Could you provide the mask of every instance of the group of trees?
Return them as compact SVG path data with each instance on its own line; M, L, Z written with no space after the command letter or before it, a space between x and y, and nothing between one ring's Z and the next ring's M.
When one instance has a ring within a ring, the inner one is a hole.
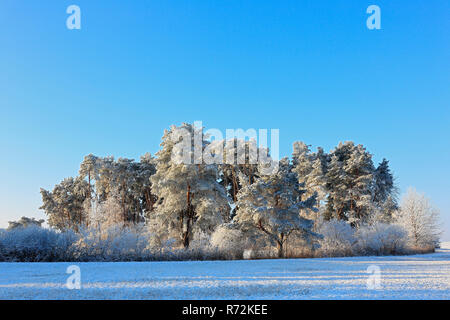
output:
M314 153L304 142L295 142L292 159L284 158L279 161L278 170L268 174L264 170L265 164L255 162L250 151L256 150L257 154L268 153L267 149L256 147L254 140L246 141L235 138L227 141L211 141L203 135L199 144L195 134L204 130L185 123L180 126L173 126L164 132L160 151L153 157L147 153L137 162L131 159L107 157L86 156L81 164L78 177L65 179L51 191L41 189L43 204L41 208L47 213L49 226L62 231L67 230L78 232L86 228L104 228L118 223L126 226L145 223L160 243L174 238L183 248L188 248L196 234L211 234L221 226L232 226L228 229L238 229L240 233L253 232L264 237L277 248L277 256L283 256L285 244L293 233L310 244L321 237L316 231L317 221L337 220L344 222L355 228L376 219L386 222L393 221L397 208L397 193L387 159L375 166L370 153L361 145L356 145L352 142L341 143L328 154L321 147ZM225 160L220 163L207 164L196 159L197 154L217 156L217 149L223 150L219 155ZM189 142L184 141L183 156L194 160L189 162L179 161L181 151L176 147L186 137L185 132L191 133ZM238 145L245 151L244 155L237 153ZM237 161L242 156L245 161Z
M52 191L41 189L42 200L43 204L40 209L44 210L48 217L48 223L51 227L61 230L72 229L79 232L80 227L88 226L92 223L104 220L113 223L139 223L145 221L145 215L152 211L156 198L151 192L150 178L155 172L154 160L149 153L141 157L140 162L136 162L130 159L122 158L116 160L112 157L101 158L91 154L86 156L80 166L79 174L76 178L70 177L65 179L54 187ZM102 206L110 208L116 205L120 208L118 212L105 213ZM102 213L108 217L98 217Z
M341 143L327 155L319 146L317 153L311 153L309 146L301 142L295 142L293 156L293 171L297 173L300 182L305 185L310 194L316 192L319 202L324 204L323 216L326 220L335 219L348 221L354 226L366 222L375 211L381 211L388 218L397 209L396 192L393 176L389 168L388 162L385 158L376 168L372 160L372 155L361 145L356 145L352 142Z

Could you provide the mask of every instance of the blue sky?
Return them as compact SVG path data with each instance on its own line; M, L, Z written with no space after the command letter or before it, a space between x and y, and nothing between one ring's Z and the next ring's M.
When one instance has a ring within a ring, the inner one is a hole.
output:
M298 140L330 150L340 141L351 140L365 145L374 155L374 160L389 159L401 191L412 185L427 194L440 209L446 229L445 239L450 240L450 149L449 24L450 2L436 0L422 1L298 1L169 1L47 1L3 0L0 4L0 176L0 227L7 226L7 221L23 215L41 217L39 187L50 188L65 177L75 175L83 156L90 153L136 158L148 151L154 154L158 149L163 130L173 124L201 120L206 128L280 128L280 155L290 155L293 141ZM81 7L81 30L68 30L66 9L71 3ZM366 7L376 3L381 9L381 30L368 30Z

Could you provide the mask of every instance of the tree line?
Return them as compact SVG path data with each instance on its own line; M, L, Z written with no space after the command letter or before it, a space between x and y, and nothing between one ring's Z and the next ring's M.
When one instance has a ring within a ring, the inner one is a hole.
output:
M41 189L42 205L51 227L62 231L71 230L77 232L88 227L106 227L116 224L130 225L143 224L149 226L160 241L174 239L181 247L188 248L193 237L199 233L211 234L218 226L225 225L248 232L255 232L265 236L276 245L279 257L283 255L283 248L292 233L311 243L320 236L315 229L315 223L319 220L334 220L344 221L355 228L375 218L387 222L392 220L393 213L397 210L397 191L387 159L375 166L370 154L363 145L347 142L341 143L328 153L319 147L315 153L304 142L294 142L292 157L279 160L279 169L271 174L263 174L263 165L249 161L248 151L256 146L254 141L244 141L234 138L231 144L244 144L246 152L246 162L238 162L235 152L224 152L223 157L233 157L219 164L187 164L178 162L173 158L174 147L179 142L181 130L193 133L196 129L192 124L184 123L165 130L159 150L154 157L147 153L139 161L123 158L86 156L82 162L77 176L67 178L55 186L52 191ZM205 135L201 145L203 149L231 141L209 141ZM258 152L268 152L258 147ZM192 140L192 154L194 154L194 144Z

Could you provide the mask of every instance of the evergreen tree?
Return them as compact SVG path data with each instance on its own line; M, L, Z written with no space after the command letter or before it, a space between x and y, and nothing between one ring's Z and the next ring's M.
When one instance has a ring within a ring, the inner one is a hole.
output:
M48 217L48 224L52 227L62 231L70 229L77 231L87 222L87 216L85 212L85 204L86 200L89 201L89 187L86 181L79 177L75 179L71 177L65 179L59 184L55 186L52 192L46 190L41 188L41 192L43 204L40 208L44 210Z
M353 142L347 142L343 144L341 142L336 149L332 152L328 170L326 176L327 181L326 185L328 193L327 206L324 216L328 219L332 217L349 221L353 225L366 221L374 208L373 201L374 168L371 154L361 145L355 146Z
M190 124L183 123L180 127L172 126L170 130L166 130L162 139L161 150L157 152L156 167L156 173L150 178L153 185L153 192L159 198L154 218L157 222L153 224L157 226L161 232L176 232L184 248L188 248L195 228L208 233L212 232L215 227L228 218L229 212L229 205L224 187L218 182L219 172L216 164L204 165L199 158L209 143L203 137L203 128L196 128Z
M248 228L258 230L267 236L272 242L276 244L278 257L283 257L284 252L283 248L290 234L294 231L301 231L305 238L310 237L315 234L312 233L313 222L300 216L299 211L306 208L313 209L315 202L314 196L303 201L301 200L302 196L306 191L302 189L298 181L298 177L296 173L292 171L288 159L285 158L280 161L280 165L278 171L270 175L260 175L251 185L242 174L241 177L242 188L238 195L238 209L236 214L235 221L244 228Z
M34 218L30 218L23 216L17 221L8 221L9 225L7 229L8 230L10 230L18 228L25 228L30 226L34 226L41 227L42 223L44 223L44 221L43 219L37 220Z
M313 158L310 152L310 146L305 144L305 143L300 141L296 141L293 145L293 155L292 153L293 170L297 175L300 184L306 184L308 179L308 175L310 174L313 169Z

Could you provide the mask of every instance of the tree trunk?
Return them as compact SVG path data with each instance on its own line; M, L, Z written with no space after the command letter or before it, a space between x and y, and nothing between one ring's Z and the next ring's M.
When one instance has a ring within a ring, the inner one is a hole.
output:
M233 201L235 202L237 201L237 197L238 185L235 174L233 172L233 177L232 181L233 185L233 191L232 189L233 195Z
M187 192L186 196L187 202L186 216L187 216L186 226L186 230L184 230L184 223L182 224L183 230L182 238L183 246L186 250L189 246L190 240L190 236L191 220L193 216L191 201L191 188L189 184L187 187Z
M283 258L283 243L281 241L277 241L277 254L278 258Z
M187 230L183 232L183 246L186 250L189 246L190 242L190 219L188 219L187 222Z

